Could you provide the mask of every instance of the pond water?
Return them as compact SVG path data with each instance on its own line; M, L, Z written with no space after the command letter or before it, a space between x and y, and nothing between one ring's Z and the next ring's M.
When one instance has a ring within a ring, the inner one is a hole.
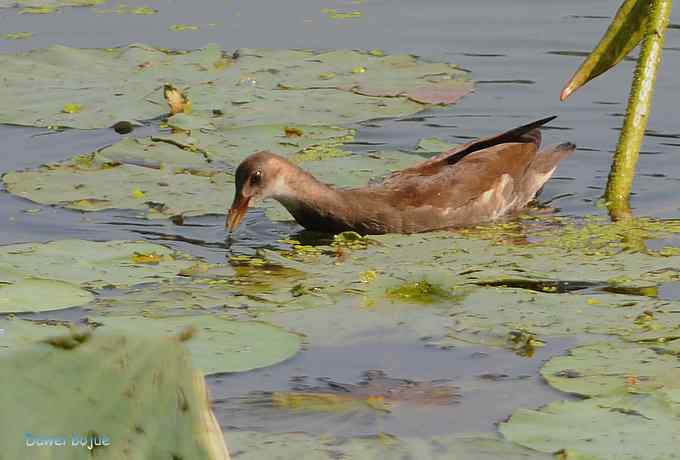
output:
M413 150L421 137L437 137L450 142L462 142L554 114L560 117L544 131L544 143L575 142L578 152L563 163L542 194L562 215L581 216L604 213L597 203L602 194L622 118L634 63L627 61L562 103L558 100L561 87L602 34L618 5L618 0L595 1L483 0L458 4L442 0L367 0L360 3L301 0L282 2L226 0L198 2L152 1L159 13L152 17L93 13L85 8L66 8L50 15L18 15L16 10L0 10L3 33L30 31L35 35L29 40L0 40L0 52L7 53L60 44L77 47L112 47L138 42L170 48L191 49L215 42L229 51L240 47L336 49L381 49L389 53L406 52L432 59L450 61L470 70L477 83L475 91L454 106L396 120L380 120L358 124L356 141L346 147L361 152L377 147ZM455 432L491 431L517 407L538 407L550 401L566 398L543 383L536 372L544 361L574 345L578 339L553 342L529 359L504 351L477 350L478 354L428 349L412 342L384 342L379 334L357 346L312 347L286 363L255 372L209 378L218 414L224 426L275 431L295 430L343 435L374 434L381 431L427 435ZM73 238L105 240L144 238L217 262L235 254L252 254L257 247L276 247L277 241L301 231L293 224L271 223L260 210L251 211L233 243L226 245L223 215L187 219L184 225L139 219L132 213L121 211L87 214L39 205L0 192L0 244ZM239 402L257 392L288 390L294 377L329 378L336 382L357 383L365 370L382 369L391 377L418 380L452 379L452 384L486 382L460 394L460 402L441 408L403 408L399 417L386 422L337 416L317 418L291 415L277 419ZM640 159L632 201L636 216L677 217L680 209L676 192L680 183L680 126L676 115L680 90L680 30L670 27L647 136ZM122 137L111 130L49 132L43 129L1 126L0 172L26 168L92 151L115 142ZM324 7L362 11L358 19L330 20L319 10ZM167 28L176 23L197 24L198 31L170 32ZM662 296L679 298L678 283L665 285ZM151 126L134 131L136 136L148 135L158 128ZM41 316L72 317L78 310ZM505 377L485 380L479 376L498 374ZM673 17L680 22L680 10Z

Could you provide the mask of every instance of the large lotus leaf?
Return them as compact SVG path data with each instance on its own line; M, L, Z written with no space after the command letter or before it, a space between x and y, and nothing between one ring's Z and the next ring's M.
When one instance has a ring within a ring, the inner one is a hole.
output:
M177 337L150 338L143 335L98 333L78 333L20 347L12 352L0 352L0 403L3 409L0 413L2 459L38 458L53 459L81 459L93 456L104 459L158 459L181 458L225 460L229 458L221 431L210 409L203 377L193 369L189 355ZM94 449L86 447L89 442L96 444ZM46 445L49 439L56 444Z
M388 435L366 438L335 439L331 437L318 438L301 433L284 433L274 434L244 431L227 431L225 435L233 455L242 460L254 460L266 458L273 460L301 459L308 460L329 460L341 458L348 460L390 459L411 460L463 459L488 460L494 459L525 460L551 459L549 455L523 448L505 441L494 435L483 434L475 435L443 436L428 439L410 438L396 438Z
M162 86L170 80L177 86L187 87L195 114L207 118L223 118L222 122L238 126L275 124L283 122L295 124L328 124L351 123L369 119L405 115L420 111L425 106L410 99L420 100L424 103L449 103L471 90L471 84L463 72L449 64L426 63L411 56L377 56L355 51L316 53L311 51L265 50L244 50L231 57L215 46L189 52L172 52L141 45L133 45L119 49L80 49L57 46L21 54L0 55L0 66L6 70L0 95L4 102L5 111L0 111L0 122L39 126L59 125L80 128L108 127L121 120L133 121L158 117L168 111L162 96ZM65 110L66 104L78 104L79 111Z
M179 271L194 264L196 260L159 245L142 242L120 241L99 242L80 240L61 240L48 243L33 243L10 245L0 247L0 267L31 277L62 281L92 287L100 287L110 285L130 285L156 281L175 277Z
M0 283L0 313L12 313L46 311L78 306L87 304L94 299L93 294L72 284L61 281L28 278L12 283Z
M626 390L637 393L646 393L662 389L669 390L676 390L680 388L680 368L678 364L677 352L661 345L653 347L614 342L606 342L583 346L570 350L569 355L554 357L542 368L541 373L550 385L562 391L588 396L596 396L605 395Z
M562 401L551 404L538 411L522 409L515 412L509 421L500 425L500 430L506 439L532 449L548 453L555 453L563 458L602 460L662 460L678 458L677 446L680 441L680 405L664 395L645 395L623 394L619 396L600 397L579 401Z
M240 372L273 365L294 356L300 349L300 337L275 326L259 322L232 321L222 316L205 315L189 317L183 316L160 318L128 317L107 317L99 319L103 328L115 328L139 334L176 334L189 327L195 328L196 336L187 344L196 366L208 374L226 372Z

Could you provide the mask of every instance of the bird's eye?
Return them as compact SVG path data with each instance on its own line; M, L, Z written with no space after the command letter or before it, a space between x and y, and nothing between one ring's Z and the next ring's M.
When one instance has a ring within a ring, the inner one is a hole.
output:
M262 172L261 170L257 170L251 175L250 180L251 185L257 185L261 183L262 177Z

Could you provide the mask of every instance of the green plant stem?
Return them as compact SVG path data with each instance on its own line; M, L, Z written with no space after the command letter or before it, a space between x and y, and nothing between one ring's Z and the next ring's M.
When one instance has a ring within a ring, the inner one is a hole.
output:
M639 0L649 2L649 15L630 94L624 124L620 136L609 177L605 197L607 201L610 214L613 219L619 219L630 215L629 198L635 173L635 168L651 109L652 97L664 41L664 34L669 21L672 4L672 0Z

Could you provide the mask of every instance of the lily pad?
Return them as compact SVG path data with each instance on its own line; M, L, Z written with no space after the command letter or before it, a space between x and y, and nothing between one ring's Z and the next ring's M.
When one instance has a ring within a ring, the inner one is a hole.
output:
M393 117L415 113L429 104L450 102L471 90L472 84L465 73L449 63L429 63L409 55L383 56L357 51L339 51L325 52L245 49L229 55L214 45L197 51L173 52L142 45L131 45L121 49L81 49L58 46L17 54L0 55L0 66L6 70L0 94L5 109L0 111L0 122L36 126L64 126L78 128L104 128L121 121L135 121L155 118L166 113L162 88L171 78L175 85L189 88L194 114L205 119L220 119L222 123L237 126L268 125L282 122L311 125L346 124L374 118ZM76 100L84 109L76 113L64 113L61 107ZM337 77L325 80L319 76L331 73ZM366 72L352 72L361 65ZM413 95L428 94L426 98ZM413 102L414 97L424 103Z
M79 7L96 6L107 2L109 0L0 0L0 8L7 8L19 6L19 7L32 8L36 8L51 7L55 8L66 7Z
M192 327L196 329L195 337L187 344L196 365L207 374L227 372L241 372L272 365L294 356L300 349L300 337L285 330L265 323L253 322L231 321L222 316L204 315L205 316L153 318L127 317L105 317L98 320L104 329L121 329L131 333L168 335L177 334L187 327Z
M93 288L111 285L123 286L174 278L180 270L192 266L195 260L162 246L143 242L119 241L99 242L80 240L62 240L49 243L35 243L19 244L0 247L0 279L7 271L25 276L60 281Z
M221 431L210 409L203 377L193 369L189 355L176 337L150 338L143 335L125 335L87 332L74 334L23 346L11 352L0 351L0 371L3 377L0 387L0 423L3 427L0 437L4 458L33 458L37 449L44 453L43 458L79 459L94 454L103 458L130 458L130 447L134 448L134 458L190 458L210 460L225 460L229 458ZM52 389L58 388L59 397L45 387L47 381Z
M568 356L561 356L553 358L542 368L541 373L550 385L562 391L588 396L597 396L626 391L634 393L648 393L660 390L680 390L680 368L678 364L678 352L660 344L655 347L613 342L605 342L575 348L571 350Z
M615 396L594 398L581 401L561 401L549 405L539 411L520 409L513 414L509 421L500 425L500 431L506 439L529 448L567 458L582 458L604 460L672 459L678 457L676 446L680 441L680 405L671 398L663 395L638 395L625 393Z
M0 36L2 39L9 40L21 40L28 39L32 38L33 34L32 32L15 32L13 33L8 33L1 36Z
M381 458L389 459L418 460L468 459L483 460L499 459L516 460L549 460L551 456L511 444L494 435L486 434L475 434L460 436L434 437L430 439L408 438L396 438L387 434L375 437L340 439L335 439L329 436L318 438L301 433L287 433L273 434L245 431L227 431L225 435L233 456L243 460L255 460L265 458L275 460L298 458L313 460L329 460L341 458L349 460L365 460Z
M13 313L47 311L79 306L87 304L94 300L94 295L88 291L68 283L60 281L27 278L13 283L0 283L0 313Z
M147 218L166 218L178 215L192 216L210 214L223 214L228 206L229 194L232 190L231 178L218 171L204 171L188 169L180 172L169 169L160 169L148 166L103 162L93 156L41 167L35 171L8 173L2 177L8 190L17 195L42 204L52 204L83 211L97 211L109 209L123 209L142 210Z
M29 321L15 318L9 319L0 319L0 357L5 355L6 351L15 351L24 347L44 340L50 337L68 334L70 331L66 323L55 321Z

